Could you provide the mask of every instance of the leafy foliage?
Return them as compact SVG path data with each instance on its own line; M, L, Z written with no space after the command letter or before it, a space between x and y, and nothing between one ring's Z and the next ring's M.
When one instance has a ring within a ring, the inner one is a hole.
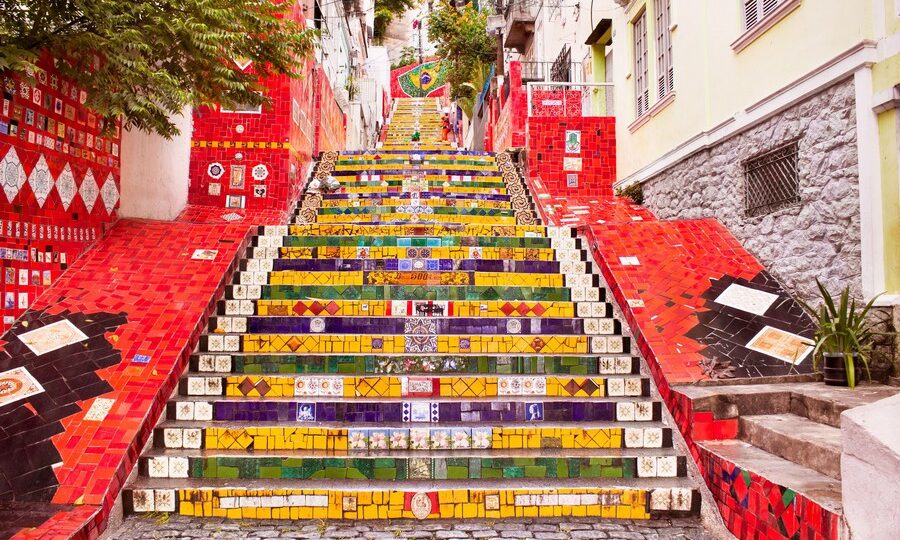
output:
M485 66L489 66L496 58L496 40L487 34L487 11L478 11L471 3L460 9L453 6L445 0L442 0L440 5L435 7L429 17L429 25L428 29L429 39L438 46L438 54L449 63L448 81L451 87L451 97L455 99L460 98L472 98L482 88L475 83L484 80Z
M278 74L301 75L305 56L311 53L315 33L284 16L293 3L267 0L19 0L0 4L0 72L12 72L28 76L41 54L48 53L58 60L57 65L62 74L88 93L87 106L109 120L121 116L125 126L156 132L169 138L178 132L168 116L180 113L186 105L209 105L219 103L230 108L243 104L258 105L265 102L258 79ZM234 59L253 63L252 69L240 70Z
M848 383L851 388L855 386L855 359L861 360L868 374L869 370L868 360L872 349L874 337L882 332L876 332L876 324L868 314L879 296L874 297L860 309L855 299L851 299L849 286L843 289L837 302L817 278L816 283L820 292L822 303L817 309L801 301L802 306L819 324L815 335L814 362L823 354L841 354L844 358Z
M397 61L391 65L391 69L398 69L398 68L417 63L418 59L417 50L413 47L408 46L401 49L401 54Z
M635 204L642 205L644 200L643 198L642 183L636 182L622 188L617 189L615 195L628 198Z
M375 0L374 28L373 32L375 41L380 43L384 37L388 27L395 17L400 17L408 10L417 6L419 0Z

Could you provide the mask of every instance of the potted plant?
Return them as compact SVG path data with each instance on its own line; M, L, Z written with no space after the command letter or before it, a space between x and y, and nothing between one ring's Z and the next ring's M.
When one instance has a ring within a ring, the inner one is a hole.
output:
M849 287L844 288L837 302L817 278L816 282L823 302L815 309L805 302L799 301L802 305L817 322L818 328L815 334L814 359L814 367L818 370L818 361L821 356L823 362L824 380L827 385L855 387L860 363L865 368L868 378L871 379L868 363L874 336L878 334L875 329L875 324L868 315L878 295L860 309L855 299L851 299Z

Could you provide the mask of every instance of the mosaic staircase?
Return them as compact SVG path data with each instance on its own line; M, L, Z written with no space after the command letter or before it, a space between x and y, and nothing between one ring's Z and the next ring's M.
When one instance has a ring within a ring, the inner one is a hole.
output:
M130 512L174 512L194 516L297 519L480 518L585 516L638 519L697 514L701 502L686 474L687 459L674 450L672 430L662 422L662 407L631 348L598 273L571 229L538 225L527 192L508 156L451 150L430 128L438 116L436 100L399 100L383 149L323 155L315 175L334 175L343 187L338 193L306 193L290 225L260 229L167 410L139 464L139 476L124 493L125 507ZM413 126L423 134L419 145L408 141Z

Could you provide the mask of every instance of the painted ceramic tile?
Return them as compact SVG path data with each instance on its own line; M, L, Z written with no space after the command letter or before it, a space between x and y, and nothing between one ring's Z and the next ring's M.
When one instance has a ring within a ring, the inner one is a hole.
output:
M35 355L40 356L47 353L88 339L89 338L69 321L64 319L22 334L17 336Z

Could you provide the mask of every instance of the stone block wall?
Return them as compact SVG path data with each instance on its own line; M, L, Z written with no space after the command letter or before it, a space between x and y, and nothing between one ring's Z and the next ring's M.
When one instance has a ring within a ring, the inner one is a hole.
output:
M44 57L38 63L39 68L32 82L9 76L0 76L3 95L0 116L0 234L0 330L5 330L98 238L103 235L117 218L120 194L120 127L114 125L110 131L104 131L103 120L86 107L87 93L59 75L52 58Z
M715 146L692 155L647 181L643 187L645 205L661 219L691 219L713 217L720 221L791 291L805 299L817 298L815 278L819 278L834 294L848 284L857 295L861 293L860 214L854 84L848 79ZM748 217L744 211L744 161L793 140L799 141L798 164L801 202L758 217Z

